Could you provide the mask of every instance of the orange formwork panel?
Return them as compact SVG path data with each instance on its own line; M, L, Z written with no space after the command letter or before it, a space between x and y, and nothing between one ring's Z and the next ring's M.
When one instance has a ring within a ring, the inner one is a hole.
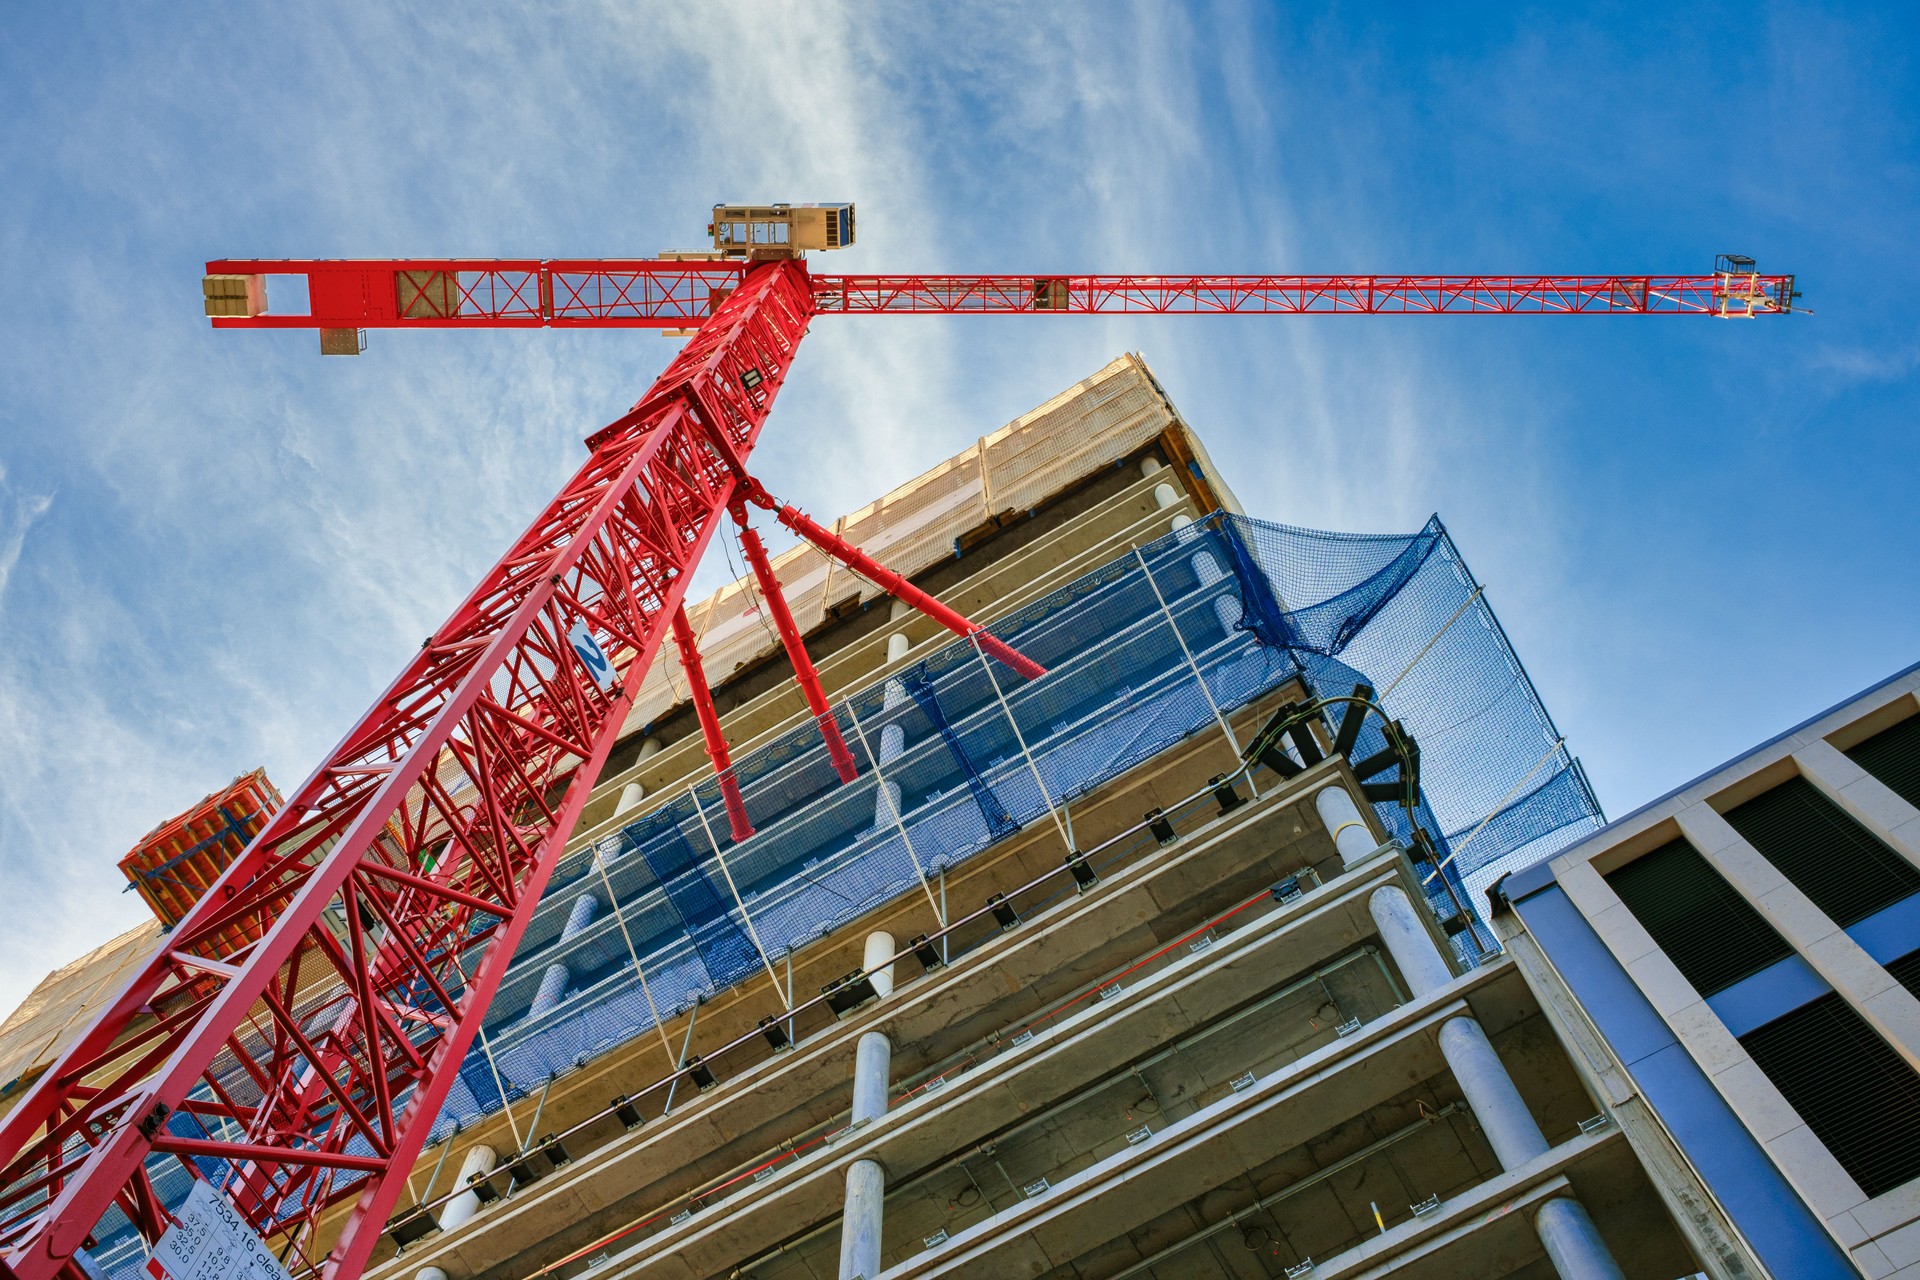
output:
M235 778L227 787L210 794L185 812L159 825L118 862L120 869L164 925L177 925L284 801L261 768ZM257 925L247 925L222 936L221 954L230 954L257 937Z

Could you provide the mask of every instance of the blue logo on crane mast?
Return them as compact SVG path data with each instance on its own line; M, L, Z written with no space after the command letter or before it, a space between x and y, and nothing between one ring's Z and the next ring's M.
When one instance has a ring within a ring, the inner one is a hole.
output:
M583 619L575 619L567 635L571 646L589 673L604 692L612 692L615 681L615 672L609 657L593 635Z

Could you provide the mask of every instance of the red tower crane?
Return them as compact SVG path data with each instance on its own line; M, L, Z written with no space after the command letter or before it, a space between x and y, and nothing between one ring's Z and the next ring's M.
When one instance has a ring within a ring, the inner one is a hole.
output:
M748 472L752 450L814 317L868 314L1499 314L1764 316L1793 310L1793 277L1760 275L1750 259L1728 256L1699 276L1338 276L814 275L801 254L853 242L852 205L716 207L713 250L646 260L210 261L205 298L216 328L319 328L326 353L359 353L366 328L627 327L690 331L691 338L631 410L589 437L586 462L85 1031L0 1123L0 1262L21 1280L81 1280L83 1249L111 1205L153 1243L170 1221L148 1171L155 1157L181 1160L196 1178L216 1177L240 1213L301 1271L351 1279L367 1262L624 720L624 709L669 634L680 649L713 765L729 785L727 749L680 605L696 563L730 515L841 778L857 776L746 512L754 506L1029 679L1043 670L766 491ZM279 315L265 309L268 276L305 277L309 312ZM319 1214L350 1196L358 1201L328 1254L310 1256ZM727 811L737 840L752 834L737 788L726 786Z

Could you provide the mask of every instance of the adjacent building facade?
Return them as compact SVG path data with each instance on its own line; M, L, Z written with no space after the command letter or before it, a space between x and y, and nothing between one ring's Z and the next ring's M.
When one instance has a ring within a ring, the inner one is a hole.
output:
M1644 1159L1670 1168L1668 1201L1677 1216L1698 1214L1725 1234L1717 1275L1920 1277L1920 902L1920 667L1915 667L1791 730L1542 863L1501 882L1496 927L1598 1095Z

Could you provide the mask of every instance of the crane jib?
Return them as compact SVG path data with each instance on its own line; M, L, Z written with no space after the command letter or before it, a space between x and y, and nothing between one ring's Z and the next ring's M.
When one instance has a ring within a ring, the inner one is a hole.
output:
M1371 314L1689 315L1749 318L1795 311L1795 277L1746 271L1675 275L1062 275L812 275L807 296L814 315L985 314L1294 315ZM213 325L225 328L311 328L327 333L362 333L367 329L561 327L697 330L758 265L727 261L633 260L421 260L346 262L223 260L207 263L206 300ZM284 293L292 300L276 310L274 299Z

